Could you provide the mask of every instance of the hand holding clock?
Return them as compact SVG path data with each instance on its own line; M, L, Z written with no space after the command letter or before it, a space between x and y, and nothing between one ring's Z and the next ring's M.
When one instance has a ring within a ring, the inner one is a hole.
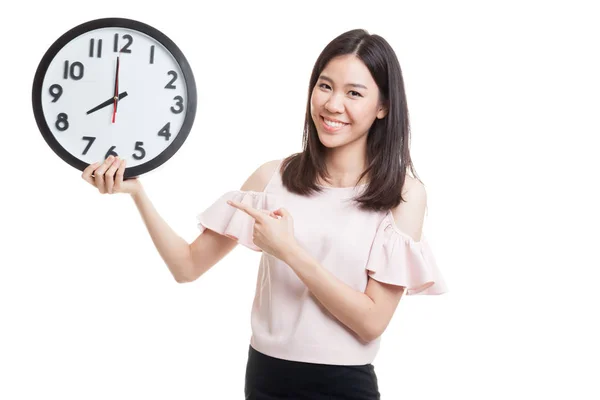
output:
M137 178L124 180L123 178L126 166L126 160L118 157L110 156L103 162L97 162L92 164L85 168L82 174L82 178L87 182L98 189L101 194L125 193L133 195L137 194L141 188L141 184Z

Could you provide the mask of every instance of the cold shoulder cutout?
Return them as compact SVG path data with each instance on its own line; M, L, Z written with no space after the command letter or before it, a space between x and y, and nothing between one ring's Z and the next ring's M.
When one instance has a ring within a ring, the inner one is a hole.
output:
M227 204L228 200L239 202L260 210L261 209L275 211L275 194L270 192L270 186L274 177L279 169L283 160L273 160L264 164L254 172L255 174L260 173L265 182L261 186L263 191L247 190L235 190L227 192L219 197L213 204L201 213L197 215L197 226L201 234L207 229L228 237L234 240L239 244L258 252L263 251L254 244L252 239L254 224L254 219L244 212Z

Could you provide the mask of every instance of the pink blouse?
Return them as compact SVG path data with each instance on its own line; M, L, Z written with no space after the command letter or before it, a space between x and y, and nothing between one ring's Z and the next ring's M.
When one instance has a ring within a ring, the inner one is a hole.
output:
M417 242L396 227L391 211L375 212L359 210L350 200L365 186L345 188L325 188L323 192L308 197L291 193L283 186L278 168L262 192L244 191L231 191L226 193L197 217L198 225L201 233L208 229L229 237L252 250L261 251L252 241L253 219L245 213L227 204L227 200L233 200L271 211L284 207L289 211L294 221L294 233L299 244L339 279L357 291L365 292L369 277L385 283L406 287L405 295L435 295L445 293L447 288L425 236ZM373 362L379 348L381 337L366 344L327 311L316 299L288 265L267 253L261 255L251 318L251 344L256 350L272 357L295 361L340 365L361 365Z

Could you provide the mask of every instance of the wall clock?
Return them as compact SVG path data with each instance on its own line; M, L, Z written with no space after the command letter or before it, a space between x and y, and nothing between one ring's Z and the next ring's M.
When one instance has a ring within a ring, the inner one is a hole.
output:
M188 136L194 121L197 102L196 86L191 68L183 53L173 41L156 29L142 22L121 18L105 18L86 22L71 29L56 40L45 53L36 70L32 92L33 111L39 129L46 142L57 155L70 165L82 171L90 164L114 155L127 159L125 178L138 176L154 169L166 162L178 151Z

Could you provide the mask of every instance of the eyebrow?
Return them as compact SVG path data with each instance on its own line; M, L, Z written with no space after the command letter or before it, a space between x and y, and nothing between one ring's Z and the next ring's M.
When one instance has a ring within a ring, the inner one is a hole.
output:
M365 86L361 84L354 83L350 83L345 86L351 86L357 88L361 88L367 90L369 89ZM322 75L318 78L332 83L333 83L333 80L330 78L324 75Z

